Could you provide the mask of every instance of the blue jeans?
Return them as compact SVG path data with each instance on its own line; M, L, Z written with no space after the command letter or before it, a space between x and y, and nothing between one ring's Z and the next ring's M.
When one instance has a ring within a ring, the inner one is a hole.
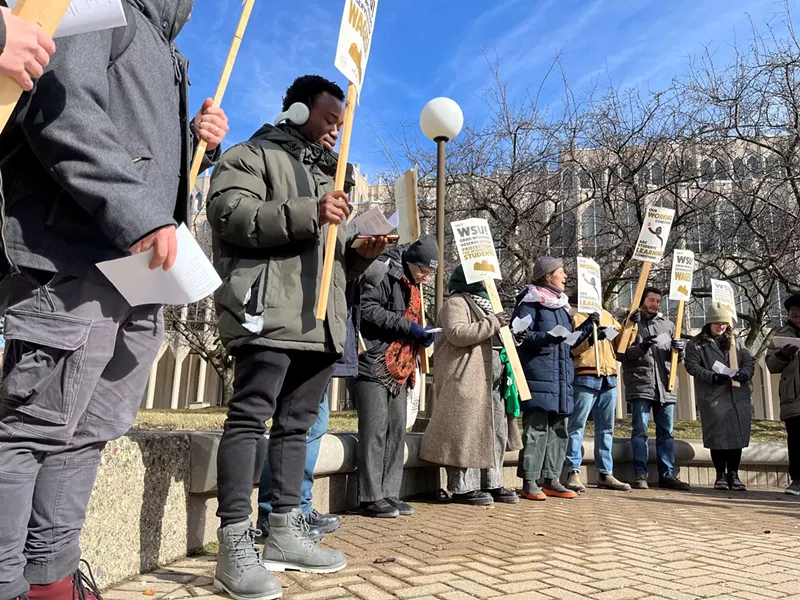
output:
M301 488L301 503L300 507L304 513L309 513L312 509L312 489L314 481L314 472L320 448L322 438L328 430L329 420L329 411L328 392L327 388L321 399L318 417L308 432L307 439L306 458L303 481ZM265 519L272 509L271 504L272 494L269 461L265 459L263 464L262 473L259 485L259 519Z
M568 422L568 441L566 459L567 468L571 470L580 470L582 459L582 447L586 423L591 411L595 428L594 449L595 465L598 472L602 474L612 474L613 470L612 450L617 396L617 390L614 386L599 390L578 384L574 384L574 408Z
M674 477L675 459L673 429L675 405L645 400L632 400L632 429L631 442L635 465L634 469L636 476L647 476L648 450L648 426L650 411L652 409L656 426L656 443L659 478Z

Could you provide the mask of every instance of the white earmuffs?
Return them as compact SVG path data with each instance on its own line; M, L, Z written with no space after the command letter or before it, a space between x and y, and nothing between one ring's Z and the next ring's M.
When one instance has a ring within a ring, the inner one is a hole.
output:
M290 106L288 110L279 114L274 123L276 126L284 121L289 121L296 125L300 126L305 124L308 120L310 115L309 109L304 103L296 102Z

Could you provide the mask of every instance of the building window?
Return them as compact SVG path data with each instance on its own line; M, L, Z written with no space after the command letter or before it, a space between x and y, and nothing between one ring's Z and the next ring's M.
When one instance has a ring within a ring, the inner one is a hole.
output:
M751 155L747 160L747 167L751 175L757 176L762 174L762 165L760 157L755 155Z
M714 178L717 180L729 180L730 178L727 165L724 161L718 159L715 161L715 165Z
M741 180L747 177L748 173L748 170L743 159L741 158L736 158L733 162L733 170L734 176L737 180Z
M582 169L579 176L580 185L581 189L593 189L592 178L590 173Z
M665 182L664 178L665 174L664 167L659 163L655 163L650 170L650 174L651 180L653 185L658 186L663 186Z
M701 160L700 169L701 182L708 182L712 181L714 177L714 173L712 161L708 159Z

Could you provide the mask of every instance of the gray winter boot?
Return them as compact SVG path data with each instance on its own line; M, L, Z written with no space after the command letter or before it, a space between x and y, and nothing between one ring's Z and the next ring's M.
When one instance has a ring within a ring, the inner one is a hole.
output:
M270 534L265 543L263 554L263 563L267 570L281 572L290 570L321 574L338 572L346 567L346 558L343 552L338 550L327 550L319 548L308 538L308 524L300 508L296 508L288 513L280 513L272 512L269 517L270 527Z
M218 529L217 536L220 544L214 582L215 588L228 594L236 600L272 600L282 597L282 585L264 566L255 545L255 539L257 532L249 521L245 521Z

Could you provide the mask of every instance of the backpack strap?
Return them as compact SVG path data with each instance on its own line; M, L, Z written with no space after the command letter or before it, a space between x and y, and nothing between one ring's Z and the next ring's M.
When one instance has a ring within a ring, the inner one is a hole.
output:
M119 57L125 52L132 42L136 34L137 28L136 14L128 2L123 0L122 5L126 20L125 26L115 28L112 33L112 44L108 68L113 67Z

